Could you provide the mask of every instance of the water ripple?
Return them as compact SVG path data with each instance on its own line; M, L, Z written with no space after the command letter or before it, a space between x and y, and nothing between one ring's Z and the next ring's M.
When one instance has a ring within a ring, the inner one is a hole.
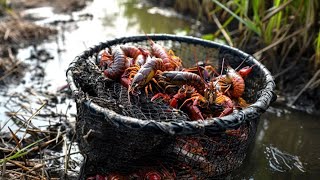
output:
M270 147L266 147L266 149L264 153L266 154L266 157L269 163L269 166L272 170L280 172L286 172L297 169L301 172L306 172L305 167L304 169L303 165L298 156L295 156L281 151L277 148L272 146L268 146Z

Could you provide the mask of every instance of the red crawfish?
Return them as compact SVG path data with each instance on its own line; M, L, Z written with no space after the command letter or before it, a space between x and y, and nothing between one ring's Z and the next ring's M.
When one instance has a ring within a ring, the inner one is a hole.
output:
M162 98L163 101L167 102L170 106L174 108L178 108L179 104L177 103L182 102L184 102L186 99L191 97L192 93L193 92L187 92L190 90L194 90L194 88L192 89L186 89L184 84L178 91L177 93L170 96L170 95L162 93L158 93L154 95L151 99L151 101L158 100L156 99Z
M121 46L118 46L114 48L112 53L113 59L113 63L105 70L104 71L105 76L112 79L116 79L120 77L123 73L127 67L127 58L124 52L120 47Z
M203 82L202 78L198 75L190 72L174 71L164 71L157 76L159 76L159 80L172 85L190 85L194 87L199 93L203 94L205 88L205 84Z
M161 180L162 178L161 179L161 174L159 172L155 171L149 171L151 172L147 172L144 179L147 180Z
M105 69L105 68L110 66L112 64L113 60L113 58L109 51L109 49L104 49L102 50L98 53L97 62L99 62L99 66L103 69Z
M221 75L215 79L213 83L216 90L224 94L226 93L230 96L236 99L238 99L237 101L241 104L241 107L249 106L246 104L245 100L241 98L239 101L239 98L242 96L244 92L245 87L245 83L243 78L247 76L251 71L253 66L249 67L250 66L247 66L241 69L237 72L229 66L227 70L227 71L226 75Z
M234 105L232 101L228 96L224 95L220 92L216 91L214 103L217 105L222 106L224 108L222 112L220 113L219 117L221 117L229 114L233 112Z
M201 111L198 106L199 99L197 98L195 98L194 101L186 101L180 106L186 108L188 113L191 120L204 120L204 118Z
M245 87L245 83L244 80L241 75L237 72L232 67L228 66L227 69L225 81L226 83L231 85L231 88L230 92L231 96L236 98L241 97L244 92Z
M178 91L177 93L172 96L166 95L168 94L159 93L153 96L151 100L152 101L153 101L160 98L161 97L166 102L168 102L171 107L176 108L179 106L179 101L181 105L180 105L179 109L184 108L185 108L190 115L191 120L200 120L198 119L204 120L204 119L200 110L199 107L203 108L207 108L208 106L208 101L200 94L196 91L194 87L186 85L183 85Z
M252 70L255 65L258 65L256 64L253 65L249 67L250 66L246 66L240 69L238 72L241 76L241 77L246 78L249 73L251 73Z
M188 111L192 120L200 120L198 119L204 120L204 118L201 111L200 111L199 107L204 109L208 108L209 103L206 98L196 91L194 87L186 85L185 85L181 88L184 88L187 95L187 99L182 103L179 109L185 107Z
M130 86L129 85L128 93L132 93L134 95L140 94L140 93L139 89L144 87L148 84L150 80L152 80L156 73L163 70L163 63L162 59L158 58L153 58L149 57L148 59L147 57L147 62L143 65L141 67L136 74L133 79Z
M251 67L247 66L244 67L238 71L236 71L244 61L235 69L234 70L231 66L227 66L227 69L225 77L223 81L224 81L228 84L231 85L230 95L235 98L238 98L242 96L244 92L245 88L245 85L244 78L252 71L253 67L257 64L252 65ZM229 89L228 87L227 90Z

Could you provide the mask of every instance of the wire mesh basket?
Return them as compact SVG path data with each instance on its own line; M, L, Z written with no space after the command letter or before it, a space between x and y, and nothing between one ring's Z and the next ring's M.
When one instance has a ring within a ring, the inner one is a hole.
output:
M71 63L67 72L67 79L76 101L77 109L77 138L81 152L85 158L83 169L82 178L94 174L106 174L113 172L128 174L138 171L146 167L162 168L162 176L169 176L175 179L188 178L205 179L211 177L218 177L229 173L240 166L246 155L250 144L254 139L259 118L261 114L265 112L269 105L276 97L274 93L275 84L269 71L253 57L237 49L193 37L159 34L157 35L143 35L120 38L104 42L85 51ZM172 108L162 102L151 102L149 95L141 94L139 98L128 100L128 90L118 82L104 77L98 65L97 58L99 52L103 49L125 44L149 48L148 37L158 44L170 49L183 60L184 66L191 66L194 62L195 51L199 60L203 60L209 57L212 64L216 67L221 67L222 59L226 59L229 65L234 68L243 62L242 67L256 65L245 81L246 88L243 96L250 104L247 108L236 111L229 115L191 122L188 115L178 109Z

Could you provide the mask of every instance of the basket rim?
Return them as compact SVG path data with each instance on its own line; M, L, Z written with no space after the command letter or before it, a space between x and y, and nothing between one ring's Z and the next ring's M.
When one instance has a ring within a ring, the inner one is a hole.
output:
M119 127L129 128L133 130L142 130L158 132L162 132L171 135L203 134L215 134L223 132L227 129L235 129L244 123L259 118L262 113L265 112L271 103L276 100L276 96L274 92L275 84L271 74L267 68L252 56L236 48L210 41L190 36L182 36L167 34L142 34L144 35L127 36L116 38L112 40L108 40L90 48L75 58L70 64L66 74L68 83L73 95L75 98L77 103L83 103L88 107L95 112L104 114L105 118L113 124L114 126ZM95 53L103 49L111 46L134 42L139 42L148 40L148 37L154 41L163 40L169 40L204 46L210 48L217 48L230 51L241 56L246 59L246 62L251 62L255 64L255 68L259 68L265 76L265 87L259 92L260 96L257 101L250 105L246 108L232 113L226 116L213 118L204 120L192 121L170 121L164 122L153 120L143 120L119 114L112 110L102 107L95 103L88 97L86 97L76 85L73 78L73 73L71 70L75 65L77 61L90 61L87 59Z

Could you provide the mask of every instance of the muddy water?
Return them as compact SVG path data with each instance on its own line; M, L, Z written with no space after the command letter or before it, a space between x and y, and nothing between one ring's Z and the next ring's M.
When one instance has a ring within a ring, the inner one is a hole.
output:
M196 21L187 19L171 11L145 5L133 0L109 1L99 0L95 0L83 10L75 12L71 15L59 14L54 14L49 7L37 9L27 12L31 16L42 16L33 18L38 19L35 23L55 25L60 30L58 36L52 41L38 45L37 47L28 47L19 51L18 58L32 67L40 67L39 71L27 71L23 80L25 83L12 84L6 90L2 89L0 112L1 124L2 127L8 118L5 114L8 110L17 111L19 106L11 102L9 96L15 93L22 94L27 98L32 94L33 104L25 104L34 108L40 106L39 99L44 99L48 97L27 91L27 90L36 89L36 91L56 93L58 88L66 84L65 72L69 64L73 59L77 55L87 48L100 42L117 37L145 33L166 33L183 34L189 31ZM320 176L320 118L302 113L293 111L285 110L285 108L277 107L279 108L272 108L262 116L254 145L252 147L251 152L241 168L230 176L238 179L312 179ZM55 113L63 111L68 116L68 120L74 121L74 116L71 116L76 113L74 102L67 99L63 101L58 98L59 104L54 109ZM47 57L42 56L43 60L39 62L39 57L33 60L32 55L37 54L43 50L47 53ZM33 123L40 126L44 126L47 122L40 118L38 121ZM14 126L13 122L8 121L7 126ZM47 13L38 13L42 11Z
M280 107L278 109L271 107L269 111L262 116L260 121L255 143L250 154L239 171L235 172L234 176L249 179L317 179L320 175L320 135L319 131L320 127L320 118L318 117L295 111L290 111Z

